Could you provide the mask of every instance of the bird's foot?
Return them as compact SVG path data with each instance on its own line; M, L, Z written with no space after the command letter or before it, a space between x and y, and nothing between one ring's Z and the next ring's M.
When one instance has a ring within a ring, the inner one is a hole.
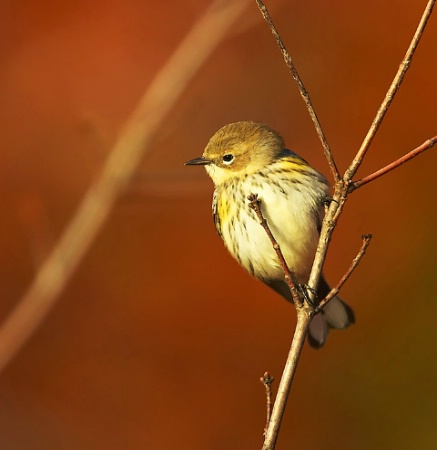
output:
M317 307L318 301L317 292L309 286L305 284L299 284L299 288L298 288L304 300L305 301L313 308Z

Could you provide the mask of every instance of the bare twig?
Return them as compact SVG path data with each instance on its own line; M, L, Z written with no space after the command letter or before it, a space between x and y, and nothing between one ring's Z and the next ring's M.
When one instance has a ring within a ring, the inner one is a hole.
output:
M303 301L296 287L297 283L293 274L288 267L279 245L276 241L270 229L266 220L263 216L260 206L261 201L258 198L257 194L252 194L248 196L249 203L249 207L253 209L257 215L261 226L264 228L276 252L285 276L286 281L292 294L297 313L297 322L293 338L285 367L281 378L275 403L270 418L269 407L268 405L268 418L265 435L263 450L270 450L274 449L285 410L288 397L297 367L297 365L306 337L309 324L314 314L314 308L309 304Z
M433 147L437 142L437 135L429 139L422 144L411 151L402 157L373 173L359 180L352 182L349 187L349 193L370 182L375 180L380 177L393 170L417 156L423 152Z
M279 245L273 235L265 219L262 214L260 206L261 202L259 199L257 194L250 194L248 197L249 203L249 207L254 210L258 218L261 225L266 232L270 240L279 260L280 264L285 276L285 280L291 292L294 304L298 307L302 306L303 301L301 297L297 288L298 284L292 271L290 271L281 250Z
M331 299L337 295L342 287L356 268L364 255L369 245L372 238L372 234L362 235L362 245L359 251L346 272L337 284L319 304L315 309L315 314L319 313Z
M264 431L264 435L266 431L271 418L272 398L272 384L274 380L274 378L268 373L270 372L265 372L262 378L261 376L260 379L261 383L265 386L266 400L266 425Z
M399 88L403 80L405 74L411 63L415 51L431 13L436 0L429 0L427 4L419 24L410 44L405 56L393 81L387 92L384 100L380 107L372 124L356 156L342 178L335 183L333 198L323 222L318 246L308 284L315 292L326 256L328 247L331 237L342 211L349 192L353 190L351 180L360 166L367 151L390 105L395 94Z
M316 292L331 237L340 216L349 193L360 186L384 174L415 156L426 149L417 149L394 163L369 176L355 183L351 181L359 167L391 103L396 92L399 88L408 69L435 2L435 0L429 0L418 27L413 37L407 52L376 116L362 144L350 166L345 173L344 177L340 177L338 171L307 92L287 51L262 1L256 0L259 8L270 28L281 50L286 64L298 85L301 94L308 109L322 144L335 181L333 197L325 214L314 261L308 283L311 292ZM307 331L308 326L315 312L305 301L301 307L297 307L297 325L273 409L272 416L265 434L263 450L274 450L282 418L298 361ZM358 264L370 242L370 236L365 236L363 240L363 244L357 256L344 276L336 287L322 303L319 308L322 308L344 283ZM434 138L424 144L431 146L435 144Z
M316 314L334 297L358 265L366 250L371 240L371 235L364 235L362 247L352 262L348 270L337 285L319 305L316 309L304 302L295 303L297 307L297 323L294 335L284 371L279 385L277 398L270 417L271 405L271 383L273 380L266 371L261 380L266 387L267 405L267 424L265 430L265 438L263 450L271 450L275 448L276 442L281 424L282 419L286 406L288 397L297 367L297 365L311 319ZM292 274L289 270L281 251L260 209L260 201L255 193L248 196L250 208L254 210L261 224L269 237L276 252L286 277L290 275L289 279L293 283L289 286L291 293L295 289L296 295L300 298L292 279Z
M355 175L362 162L365 155L375 135L403 80L406 73L409 68L416 49L433 9L436 0L429 0L408 49L390 86L370 128L350 166L346 171L344 176L344 180L348 181L352 179Z
M221 41L248 4L248 0L225 1L215 0L193 27L167 62L159 72L123 128L117 141L99 177L90 187L74 216L51 254L36 275L31 285L0 330L0 370L4 368L44 319L69 280L107 218L116 200L128 182L147 149L152 137L185 88L201 66Z
M342 181L339 181L335 186L333 196L325 215L320 233L318 246L316 250L315 258L313 264L308 283L310 287L309 294L312 300L314 300L314 296L312 293L316 292L324 263L327 253L330 240L338 219L343 209L347 196L347 189Z
M274 404L271 417L265 434L265 438L262 450L274 450L279 432L288 397L297 367L300 356L306 337L308 328L314 313L311 307L305 302L302 307L297 309L297 323L289 352L283 373L280 382L277 395Z
M297 83L300 93L305 103L319 138L323 147L324 153L330 167L333 177L336 183L340 178L340 175L334 159L331 150L327 141L319 120L314 109L308 92L305 87L287 50L273 22L267 9L262 0L256 0L259 9L263 17L267 23L282 53L285 62L291 73L293 78Z

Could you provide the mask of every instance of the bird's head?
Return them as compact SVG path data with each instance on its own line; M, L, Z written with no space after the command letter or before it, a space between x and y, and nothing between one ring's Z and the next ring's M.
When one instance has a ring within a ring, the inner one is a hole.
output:
M215 185L223 183L230 179L242 177L258 172L267 166L280 154L284 147L284 143L281 136L264 124L247 121L242 121L226 125L217 131L210 139L201 157L188 161L185 165L204 165Z

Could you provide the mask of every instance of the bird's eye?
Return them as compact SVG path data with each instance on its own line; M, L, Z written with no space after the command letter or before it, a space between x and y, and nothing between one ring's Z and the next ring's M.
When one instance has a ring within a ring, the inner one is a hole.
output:
M232 163L234 159L234 155L230 154L225 154L222 158L224 164L228 165Z

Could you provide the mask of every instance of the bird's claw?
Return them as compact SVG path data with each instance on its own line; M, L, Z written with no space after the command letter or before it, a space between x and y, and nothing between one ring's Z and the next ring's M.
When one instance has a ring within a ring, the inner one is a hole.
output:
M304 301L306 301L310 306L314 308L316 307L318 303L317 301L318 297L317 298L317 293L314 289L309 286L305 284L299 284L299 290L303 297Z

